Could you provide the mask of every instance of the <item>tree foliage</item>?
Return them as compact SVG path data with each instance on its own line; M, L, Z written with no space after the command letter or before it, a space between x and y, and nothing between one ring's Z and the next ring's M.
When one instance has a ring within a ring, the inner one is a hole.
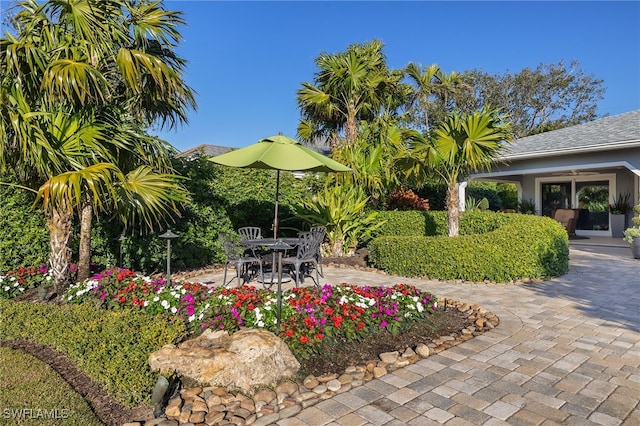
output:
M350 144L356 140L358 133L358 126L361 121L370 121L379 116L382 110L393 114L405 101L408 94L408 87L401 82L403 75L401 71L389 70L383 50L383 44L376 39L368 43L350 45L346 51L334 54L322 53L315 60L318 70L315 75L313 83L304 82L297 94L302 117L298 130L298 137L307 141L320 137L328 140L331 147L335 148L342 142Z
M73 211L81 212L82 235L81 258L85 273L88 269L90 245L89 239L93 211L112 211L128 223L151 227L176 208L176 203L184 200L184 192L177 183L169 162L170 145L148 136L144 130L154 123L169 127L186 120L186 110L196 107L192 93L181 77L186 62L174 53L181 36L176 28L184 23L179 13L163 10L161 2L112 0L43 1L27 0L19 3L12 21L15 29L0 39L0 58L3 68L0 84L0 138L4 142L0 148L0 165L11 169L36 191L48 216L51 241L51 263L57 287L64 286L70 255L69 250Z
M505 143L511 139L510 126L503 116L496 110L483 109L469 114L455 111L435 129L431 137L424 138L417 134L412 143L414 156L408 164L413 166L411 173L425 175L430 171L436 172L447 185L446 205L449 222L449 236L456 236L460 233L458 228L459 216L458 182L470 173L488 168L505 147Z
M475 96L460 104L469 110L473 110L487 106L498 108L508 115L512 123L514 135L517 138L587 122L597 118L597 103L604 95L603 80L585 72L577 61L573 61L569 64L562 61L555 64L540 64L536 69L526 68L516 73L492 74L476 69L464 72L464 76L475 89Z

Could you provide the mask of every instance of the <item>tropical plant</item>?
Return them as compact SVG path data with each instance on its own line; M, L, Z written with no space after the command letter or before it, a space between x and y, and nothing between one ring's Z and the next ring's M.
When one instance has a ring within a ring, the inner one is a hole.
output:
M465 210L470 211L476 210L485 211L489 209L489 202L487 198L477 199L472 197L468 197L465 201Z
M608 205L609 213L614 214L626 214L630 209L630 194L628 193L624 194L620 193L617 197L615 197L612 203Z
M459 232L459 214L460 216L458 189L459 179L472 172L488 168L501 152L506 144L510 139L510 126L505 117L501 115L498 110L485 109L468 114L459 112L454 112L434 130L433 136L426 138L415 132L412 144L413 157L407 163L412 167L411 172L425 176L432 170L447 184L446 207L448 214L449 236L457 236Z
M174 49L181 38L176 27L184 22L179 13L164 10L159 2L114 0L110 1L82 0L70 2L26 0L20 3L14 19L15 35L8 33L0 41L3 71L0 87L0 138L7 141L0 149L0 160L3 170L8 166L19 172L23 184L36 191L47 215L51 248L50 262L59 295L68 277L70 231L74 211L81 212L81 258L82 274L88 274L91 220L94 210L115 211L119 217L126 218L125 226L140 222L149 228L171 211L176 211L176 203L186 198L176 182L168 158L171 149L166 143L145 134L144 129L153 123L170 126L186 120L186 110L195 107L192 91L183 81L184 60L175 55Z
M313 201L305 201L302 207L297 210L296 215L313 226L326 226L326 236L329 242L324 253L331 256L342 256L354 253L360 239L364 238L377 227L383 224L376 220L377 212L365 212L365 208L368 198L360 188L352 186L336 185L328 184L315 196Z
M307 142L319 137L328 139L330 147L335 150L343 137L345 144L352 144L357 139L359 122L363 120L371 121L383 111L395 112L405 101L409 88L401 82L402 72L388 69L382 43L376 39L368 43L350 45L346 51L335 54L322 53L315 61L319 71L315 74L314 83L305 82L297 93L298 104L302 114L302 118L298 128L298 137Z
M422 68L417 63L409 63L404 70L406 74L413 83L413 89L410 96L409 107L415 110L413 115L422 116L422 126L427 133L433 125L439 121L431 117L431 112L439 108L444 113L455 105L459 95L465 92L472 92L472 87L464 82L462 75L455 72L445 74L436 63Z
M430 207L429 201L416 195L411 189L405 190L403 187L391 193L387 201L387 205L386 206L387 210L393 210L404 211L409 210L428 211Z
M524 214L535 214L536 212L536 207L535 202L531 199L521 199L518 203L517 208L518 212Z
M332 155L333 159L351 168L352 172L328 176L330 181L334 180L342 185L349 185L361 187L370 198L369 204L374 208L378 207L381 201L387 197L390 191L401 186L402 172L399 164L408 154L406 141L408 132L397 125L396 120L389 117L380 117L371 122L361 122L359 129L359 133L355 141L351 144L344 144L336 148Z

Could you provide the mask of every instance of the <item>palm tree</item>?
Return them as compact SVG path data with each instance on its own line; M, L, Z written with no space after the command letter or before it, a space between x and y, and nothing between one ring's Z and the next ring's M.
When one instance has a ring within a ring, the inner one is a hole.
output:
M342 136L346 145L353 144L357 137L359 120L371 120L379 115L385 109L393 111L403 103L408 92L406 86L401 83L402 72L388 70L385 56L382 51L383 46L380 41L375 40L366 44L355 44L348 47L346 51L336 54L322 53L315 61L319 69L315 76L315 83L305 82L298 92L298 104L303 115L298 130L298 137L309 141L319 136L327 138L332 149L337 147Z
M20 9L14 18L15 36L8 33L0 41L0 54L3 71L0 83L0 166L13 168L38 192L48 217L51 241L51 264L58 293L64 288L68 275L70 226L74 211L82 210L83 264L88 265L86 236L90 235L91 215L94 209L112 210L150 226L176 207L175 202L185 197L169 166L169 149L165 143L146 135L144 129L154 123L169 127L186 121L186 109L195 108L193 93L181 77L186 62L173 52L181 37L176 27L184 23L179 13L163 10L159 1L91 0L45 1L27 0L19 4Z
M456 101L461 94L472 92L472 87L464 82L462 75L455 72L445 74L436 63L422 68L417 63L409 63L404 70L407 76L413 81L414 87L409 102L410 106L417 106L418 110L418 114L424 115L424 125L427 132L430 130L430 111L434 109L437 104L441 104L445 109L450 106L451 101Z
M431 137L427 138L415 131L411 147L413 154L413 172L423 176L430 171L434 172L446 182L447 186L446 202L449 230L449 236L459 236L459 205L458 186L459 180L469 173L488 168L501 152L511 139L511 126L497 110L484 109L467 114L458 112L451 113L444 122L435 129Z

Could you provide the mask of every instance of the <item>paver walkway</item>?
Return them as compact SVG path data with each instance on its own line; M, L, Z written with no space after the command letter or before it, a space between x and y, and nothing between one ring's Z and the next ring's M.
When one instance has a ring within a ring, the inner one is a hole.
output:
M595 250L586 246L574 246L571 250L570 273L554 280L522 285L481 285L455 284L403 278L346 269L326 268L323 282L388 285L404 282L446 297L480 304L500 317L501 323L496 329L426 359L302 410L297 416L278 421L278 426L333 425L450 425L640 425L640 261L632 259L628 248L599 248Z

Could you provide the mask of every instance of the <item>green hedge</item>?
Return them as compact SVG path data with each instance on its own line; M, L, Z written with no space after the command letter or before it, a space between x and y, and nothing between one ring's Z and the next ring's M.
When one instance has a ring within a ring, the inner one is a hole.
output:
M182 319L162 316L152 316L141 312L125 311L105 311L96 309L93 305L58 305L0 300L0 309L2 316L0 323L0 336L5 340L29 339L41 344L49 345L66 354L89 376L108 391L117 401L128 407L132 407L143 401L149 400L151 390L157 379L157 373L152 373L148 365L148 356L166 344L177 342L185 336L185 326Z
M42 209L32 207L34 199L33 194L21 189L4 185L0 185L0 227L0 272L18 269L20 267L34 267L49 261L49 236L44 215Z
M549 218L530 215L506 214L486 212L465 212L460 221L461 235L453 239L443 235L438 216L443 212L427 212L423 228L429 230L428 221L435 223L432 236L381 236L368 243L371 250L369 258L374 266L393 274L412 277L428 277L438 279L460 279L470 281L508 282L525 278L544 278L562 275L568 271L568 238L566 232L559 223ZM387 229L399 228L392 222L403 222L396 216ZM419 227L415 217L411 216L407 221Z
M380 211L377 219L384 223L374 231L373 238L384 236L448 236L448 226L447 213L443 211ZM495 215L490 212L474 211L462 212L459 226L461 235L483 234L498 228L509 221L508 215Z

